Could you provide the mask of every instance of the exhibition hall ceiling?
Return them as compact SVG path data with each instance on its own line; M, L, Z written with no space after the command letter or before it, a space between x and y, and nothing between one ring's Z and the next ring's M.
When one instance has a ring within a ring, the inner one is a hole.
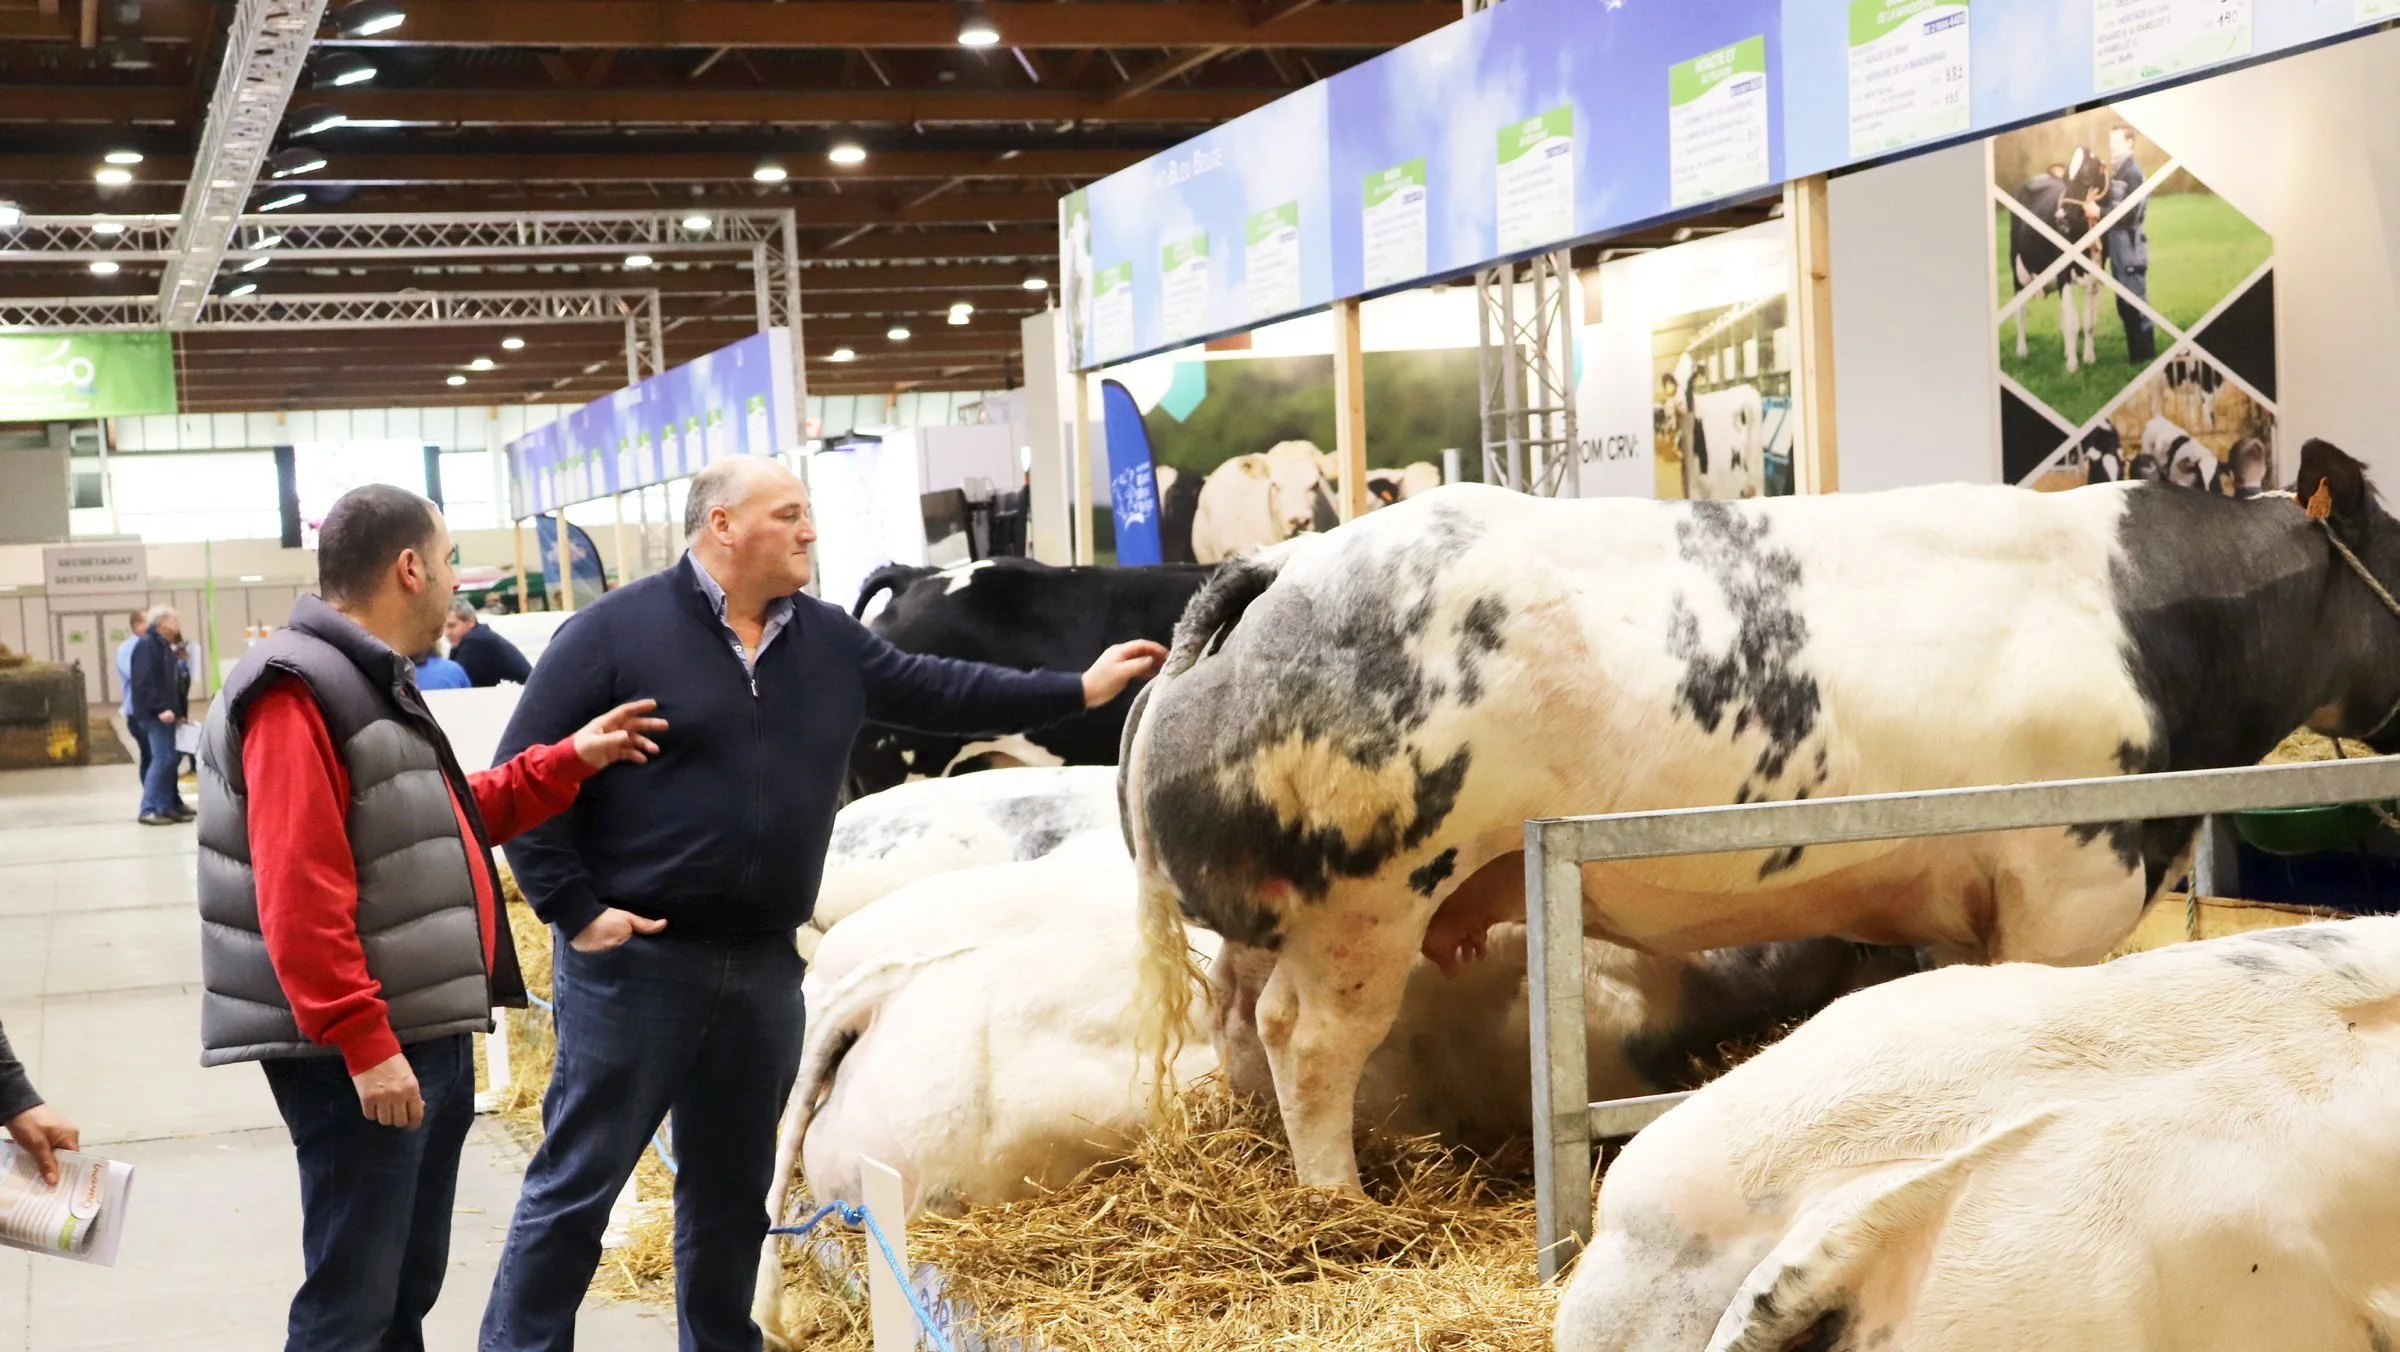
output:
M802 232L804 334L812 393L995 388L1021 377L1019 320L1048 302L1028 279L1056 279L1056 202L1068 192L1458 17L1451 0L1064 0L1058 4L889 0L404 0L398 25L361 24L337 2L313 50L278 147L301 150L274 188L306 192L308 212L793 209ZM178 213L236 7L201 0L0 0L0 198L33 215ZM503 351L494 329L189 334L177 343L183 405L188 411L590 399L625 384L622 333L607 324L517 330L524 346ZM663 292L668 362L683 362L755 330L748 263L661 258L653 265L529 258L258 269L259 295L637 286ZM0 296L155 296L160 266L136 261L99 276L83 264L14 262L0 272ZM973 306L965 324L948 321L960 300ZM823 360L837 346L856 353L846 364Z

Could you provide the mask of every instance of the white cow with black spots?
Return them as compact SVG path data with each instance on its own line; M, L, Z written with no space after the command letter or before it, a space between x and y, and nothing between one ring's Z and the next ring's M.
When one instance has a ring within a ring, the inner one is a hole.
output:
M837 813L815 908L798 935L803 957L813 957L824 933L840 921L911 882L960 869L1039 858L1081 837L1097 834L1121 843L1114 766L1009 768L956 777L910 781L854 801Z
M1354 1189L1351 1098L1365 1060L1391 1023L1416 952L1454 966L1494 922L1522 918L1522 827L1527 818L2252 764L2301 724L2400 750L2400 624L2326 538L2336 532L2386 584L2400 583L2400 524L2375 505L2359 463L2315 441L2303 453L2301 496L2326 485L2333 515L2322 527L2287 499L2243 501L2135 482L2048 493L1966 486L1716 503L1541 499L1473 485L1448 487L1220 572L1188 610L1171 659L1135 711L1121 773L1141 880L1147 1042L1184 1013L1200 982L1185 960L1185 921L1277 955L1255 1017L1303 1180ZM1660 954L1819 935L1928 946L1954 959L2090 963L2122 938L2190 841L2189 822L2046 830L1629 862L1583 870L1588 932Z
M1787 1039L1699 1092L1636 1137L1606 1174L1595 1241L1576 1267L1557 1319L1558 1352L1865 1352L2266 1352L2290 1348L2388 1352L2400 1338L2400 1188L2400 918L2267 931L2164 949L2093 968L1948 968L1844 998Z

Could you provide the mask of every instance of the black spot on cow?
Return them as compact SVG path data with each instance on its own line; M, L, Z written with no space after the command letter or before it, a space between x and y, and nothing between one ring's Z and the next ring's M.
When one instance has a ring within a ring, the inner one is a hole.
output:
M1454 628L1459 641L1456 655L1460 676L1459 699L1470 707L1480 702L1483 692L1479 660L1485 655L1499 651L1504 645L1502 628L1508 617L1507 605L1497 595L1486 595L1473 602Z
M1430 898L1438 886L1455 872L1457 848L1446 849L1432 860L1412 872L1409 879L1409 887L1420 895Z
M2390 1335L2380 1327L2370 1324L2368 1330L2370 1352L2394 1352L2394 1344Z
M990 814L1015 840L1013 859L1020 861L1035 859L1049 854L1071 835L1081 823L1067 819L1056 800L1029 797L996 801L989 808Z
M1918 949L1879 946L1825 938L1708 951L1694 956L1681 979L1680 1015L1674 1023L1646 1025L1625 1038L1621 1048L1630 1068L1661 1091L1696 1088L1723 1070L1728 1048L1747 1049L1778 1037L1786 1028L1814 1015L1843 994L1926 969L1929 959Z
M829 851L832 856L861 860L886 858L906 845L923 837L931 830L932 821L921 817L866 816L841 823L833 835Z
M2248 936L2250 942L2268 944L2296 949L2326 958L2348 953L2356 944L2355 936L2337 924L2290 927L2256 932Z
M1804 847L1794 846L1773 851L1761 865L1758 876L1762 881L1775 875L1796 867L1804 854Z
M1885 1325L1871 1332L1868 1336L1864 1345L1870 1352L1891 1345L1897 1331L1893 1326Z
M2142 867L2144 860L2141 824L2121 822L2079 825L2068 828L2068 833L2078 844L2088 846L2105 837L2123 867L2129 871Z
M1677 528L1679 554L1711 576L1736 624L1732 646L1720 653L1703 647L1698 616L1680 593L1672 600L1670 652L1686 664L1677 697L1703 730L1712 734L1725 726L1737 738L1755 728L1767 739L1753 768L1760 780L1776 780L1816 727L1822 701L1816 680L1797 666L1808 633L1791 595L1801 580L1800 563L1791 552L1768 544L1769 519L1721 503L1693 502Z
M2270 950L2247 944L2238 944L2227 947L2221 955L2222 961L2257 978L2272 976L2283 970L2283 964Z
M1179 893L1186 918L1238 941L1275 923L1259 899L1264 884L1288 883L1300 901L1321 900L1338 879L1370 877L1432 837L1453 811L1474 757L1469 746L1433 749L1416 741L1447 691L1412 653L1431 629L1443 570L1485 534L1482 522L1456 506L1428 510L1421 528L1399 544L1344 560L1346 567L1293 588L1275 585L1287 555L1230 565L1194 601L1179 626L1168 691L1151 713L1140 791L1160 864ZM1295 818L1267 802L1252 770L1292 746L1389 782L1395 758L1406 767L1404 792L1345 829L1314 818L1304 803ZM1224 652L1212 657L1203 649L1219 634ZM1503 619L1486 606L1476 627Z
M1837 1307L1822 1313L1797 1337L1784 1345L1784 1352L1836 1352L1843 1344L1844 1337L1850 1327L1852 1316L1849 1310Z

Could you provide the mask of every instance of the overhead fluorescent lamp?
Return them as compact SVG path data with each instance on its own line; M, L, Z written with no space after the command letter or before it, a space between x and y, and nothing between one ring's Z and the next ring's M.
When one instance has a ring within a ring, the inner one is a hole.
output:
M331 16L334 26L345 36L355 38L373 36L399 28L406 20L405 9L395 0L361 0L335 10Z
M377 73L376 67L364 58L350 52L335 52L320 58L316 64L313 80L316 87L347 87L375 80Z
M844 140L834 144L828 151L828 160L834 164L842 166L853 166L863 163L867 157L867 151L855 141Z
M957 31L957 40L960 45L971 47L986 47L996 45L1000 38L984 0L958 0L959 24Z

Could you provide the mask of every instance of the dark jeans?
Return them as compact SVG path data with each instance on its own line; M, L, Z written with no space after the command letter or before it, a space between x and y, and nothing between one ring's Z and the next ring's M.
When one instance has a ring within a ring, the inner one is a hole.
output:
M2156 359L2157 352L2155 327L2145 311L2121 295L2116 297L2116 305L2125 331L2129 362L2139 368ZM2116 271L2117 281L2136 297L2147 298L2147 272L2146 268L2121 268Z
M405 1049L425 1102L425 1121L414 1131L383 1127L364 1117L351 1077L337 1055L271 1060L261 1064L296 1147L302 1185L304 1280L290 1307L286 1352L423 1352L422 1322L439 1295L448 1260L454 1194L461 1149L474 1114L474 1063L468 1034L431 1039Z
M757 1352L762 1338L749 1316L779 1118L796 1076L803 1027L802 964L787 935L737 945L640 936L605 954L580 954L554 929L557 1059L543 1109L546 1138L529 1166L480 1333L483 1352L561 1352L572 1347L575 1316L597 1265L608 1211L667 1112L673 1110L675 1263L681 1348L686 1352Z
M145 814L171 815L183 807L177 785L178 756L174 744L175 726L159 722L155 717L142 723L139 730L147 749L140 812Z
M151 743L140 724L128 711L125 715L129 735L135 742L138 755L137 781L146 786L151 758Z

